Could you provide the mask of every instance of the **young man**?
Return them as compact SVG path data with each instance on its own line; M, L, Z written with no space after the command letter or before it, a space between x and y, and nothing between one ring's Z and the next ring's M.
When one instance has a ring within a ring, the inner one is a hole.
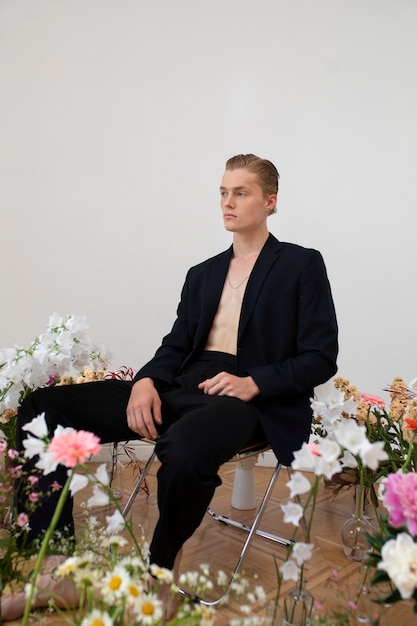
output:
M281 463L290 464L293 454L309 437L311 422L310 398L315 386L326 381L336 372L337 326L331 291L320 252L280 241L268 233L267 219L276 209L279 175L273 163L253 155L238 155L228 160L220 188L220 201L225 229L233 234L233 243L229 249L189 270L183 288L175 322L151 361L139 370L133 382L109 381L37 390L23 404L19 413L20 428L43 411L52 432L58 424L93 431L105 442L126 440L141 437L156 439L156 451L161 464L158 474L158 497L159 517L151 544L151 561L169 569L177 568L182 546L199 525L220 481L218 467L250 442L268 440ZM52 498L30 518L32 540L49 524L56 501ZM72 504L69 499L60 524L72 530ZM43 479L47 484L65 481L65 470L59 469Z

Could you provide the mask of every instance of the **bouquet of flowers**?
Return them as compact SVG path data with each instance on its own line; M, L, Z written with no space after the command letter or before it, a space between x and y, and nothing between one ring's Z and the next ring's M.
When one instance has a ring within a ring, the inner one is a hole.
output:
M367 566L376 570L371 582L374 587L386 583L390 590L376 601L388 605L406 599L414 600L414 611L417 611L417 378L407 384L397 376L387 390L390 395L390 406L386 407L383 398L361 393L345 379L336 378L334 382L335 391L326 398L312 399L316 437L318 432L333 440L341 424L346 430L353 424L365 434L370 445L378 446L385 456L379 456L378 462L365 467L358 457L352 459L345 454L341 460L343 471L339 474L341 486L361 481L364 486L372 487L377 480L380 484L378 493L386 512L378 515L378 530L367 535L371 550Z
M31 610L39 604L39 594L46 590L51 606L62 613L61 608L80 604L80 608L64 619L74 626L93 626L99 624L106 626L161 626L167 623L201 626L214 624L215 614L213 607L200 604L195 596L211 587L212 581L207 566L201 566L200 571L185 573L180 581L193 589L193 594L179 596L172 572L150 563L148 547L144 541L138 540L130 524L123 516L117 503L112 496L105 464L99 465L95 472L90 471L87 462L91 455L97 456L101 448L98 438L90 432L58 426L52 437L49 436L44 414L40 414L23 428L29 433L24 442L24 458L37 458L35 467L45 474L50 473L59 463L67 468L67 480L60 487L60 496L55 511L37 552L33 570L27 577L24 590L13 599L19 603L23 592L24 611L21 623L25 626L29 623ZM93 486L92 493L85 507L104 506L111 502L115 508L114 513L106 516L106 525L101 524L94 516L86 515L83 534L77 548L69 558L61 556L46 584L42 578L42 566L53 539L56 526L66 499L69 493L75 495L89 484ZM242 617L231 622L236 626L248 626L253 622L244 615L251 613L251 606L266 602L265 594L260 586L250 593L247 581L239 579L232 590L243 598ZM25 514L21 514L19 525L24 533L29 521ZM23 477L28 483L32 493L36 493L36 485L30 477ZM177 597L182 597L181 606L175 606ZM222 573L218 572L217 581L222 585ZM122 534L125 530L128 534L129 542ZM161 586L165 593L159 594ZM259 625L267 622L258 620ZM0 585L0 596L3 589Z
M95 379L102 377L111 355L103 346L90 340L87 334L87 326L85 317L76 315L61 316L55 313L49 318L46 332L36 337L27 348L16 347L0 350L0 429L12 448L14 447L14 419L17 413L17 409L25 398L38 387L76 382L78 377L82 377L83 370L88 366Z
M414 612L417 612L417 476L415 472L404 473L400 470L389 475L385 480L382 487L382 501L388 513L380 516L380 527L378 532L369 537L372 549L369 565L377 569L372 580L373 585L388 583L391 592L378 599L378 603L391 604L406 599L412 599L414 603Z
M407 384L398 376L388 388L391 400L389 408L383 399L378 396L362 393L346 379L337 376L334 381L334 390L326 397L317 397L311 400L313 412L313 435L332 436L332 430L340 421L351 420L363 428L370 443L378 443L387 453L386 459L381 461L375 471L365 471L363 477L365 487L371 487L377 481L402 467L412 471L417 471L417 448L414 444L414 429L417 422L417 378ZM346 457L342 472L332 479L341 487L359 482L357 464Z

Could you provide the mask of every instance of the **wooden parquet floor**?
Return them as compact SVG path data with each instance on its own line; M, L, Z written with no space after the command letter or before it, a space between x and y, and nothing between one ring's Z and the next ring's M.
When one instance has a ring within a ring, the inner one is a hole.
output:
M316 600L325 604L326 611L344 609L349 599L353 597L360 577L359 564L349 561L344 555L340 539L341 526L353 509L353 492L345 490L336 495L322 484L320 488L312 532L313 556L307 566L307 586ZM201 563L207 563L212 573L222 570L228 573L233 570L246 534L240 530L223 525L206 516L198 530L185 546L181 569L185 571L196 570ZM270 601L276 596L276 580L274 556L280 564L285 557L285 548L257 536L243 564L243 576L263 586ZM283 523L280 505L288 499L288 490L284 484L289 480L285 468L280 475L261 525L262 530L289 538L294 526ZM159 464L155 463L151 470L148 481L150 492L148 496L142 491L138 494L132 510L132 526L142 526L146 538L150 538L157 514L156 501L156 471ZM221 467L222 486L218 488L212 504L216 512L250 524L254 511L238 511L230 505L235 469L233 463ZM381 613L381 626L411 626L417 623L417 619L409 602L402 602L390 608L381 608L373 604L373 610ZM216 610L216 625L227 626L232 618L241 616L239 605L232 600ZM67 623L56 614L38 613L33 621L40 620L46 626L63 626ZM272 468L256 467L255 472L258 493L263 491L271 474ZM132 488L132 470L128 466L124 472L124 499ZM283 584L281 593L285 594L294 584L290 581ZM99 516L111 513L110 509L101 509ZM20 620L6 623L17 626ZM359 624L352 617L351 624ZM82 516L76 516L79 524ZM260 616L264 609L258 608Z

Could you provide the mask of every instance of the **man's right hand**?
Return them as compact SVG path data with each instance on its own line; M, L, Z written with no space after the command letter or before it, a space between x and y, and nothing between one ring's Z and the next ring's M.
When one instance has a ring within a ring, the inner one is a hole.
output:
M162 425L161 402L159 395L151 378L143 378L136 382L132 387L130 398L127 407L127 421L129 428L143 437L154 439L158 438L158 433L155 424Z

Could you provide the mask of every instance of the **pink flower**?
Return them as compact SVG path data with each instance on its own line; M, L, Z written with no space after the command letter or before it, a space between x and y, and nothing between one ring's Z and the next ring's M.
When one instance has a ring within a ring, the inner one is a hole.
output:
M71 428L64 428L55 434L48 447L47 452L51 453L53 460L69 468L73 468L80 464L84 463L91 455L97 455L101 448L99 438L92 433L82 430L78 431Z
M385 482L385 489L384 502L389 514L389 523L396 528L407 526L409 533L413 536L417 536L417 473L411 472L406 474L398 473L390 474Z
M37 476L31 475L28 477L28 481L33 485L35 484L39 481L39 477Z
M11 469L11 474L12 478L16 479L21 477L22 473L22 465L17 465Z
M61 485L56 481L54 481L51 485L52 491L58 491L62 489L62 485Z
M21 528L29 523L29 519L27 515L24 513L20 513L17 519L17 525Z
M30 502L33 503L34 503L38 502L39 498L39 494L35 492L31 492L28 497Z
M312 443L308 443L307 446L313 456L322 456L322 453L321 455L318 445L314 442L310 442Z
M0 441L0 454L2 454L6 451L7 447L6 443L4 441Z
M374 395L362 393L360 395L361 400L366 403L371 407L373 407L379 409L383 409L385 406L385 402L381 397Z
M9 449L7 453L9 458L13 460L14 459L15 459L19 456L19 452L18 451L13 449Z

